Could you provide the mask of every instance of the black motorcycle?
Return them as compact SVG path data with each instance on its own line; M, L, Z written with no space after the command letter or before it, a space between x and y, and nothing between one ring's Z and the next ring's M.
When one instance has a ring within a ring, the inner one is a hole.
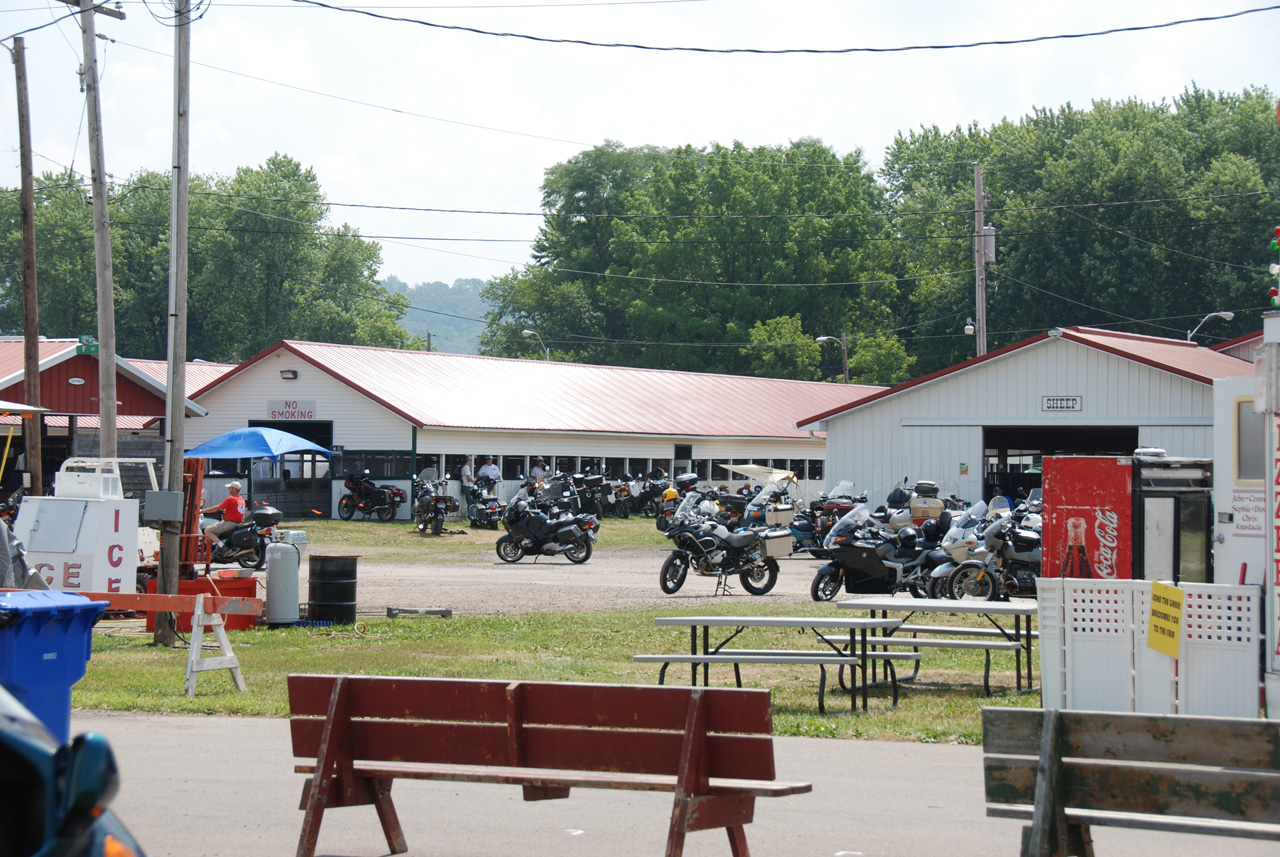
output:
M479 477L476 481L475 487L468 491L468 518L470 527L485 527L497 530L506 507L499 501L494 491L498 481L491 477Z
M526 555L563 555L573 563L585 563L592 555L598 521L593 515L585 514L576 515L563 511L549 515L530 501L522 490L508 506L501 522L508 532L497 540L495 547L498 556L503 562L516 563Z
M684 496L664 534L675 543L672 552L664 562L660 572L660 587L665 594L674 594L682 587L690 571L702 576L717 577L716 594L729 593L728 577L736 574L743 588L752 595L765 595L776 585L779 568L777 560L769 554L767 543L775 538L789 546L790 536L786 530L767 531L753 530L730 532L726 526L701 514L697 508L705 498L696 492L689 492Z
M419 533L425 535L428 530L435 536L439 536L442 532L446 515L459 511L460 505L457 499L446 493L447 485L447 479L434 482L414 479L413 484L413 492L415 499L412 511L414 524Z
M811 598L816 601L832 601L843 587L846 592L862 594L893 594L906 590L914 597L923 598L928 594L932 569L950 561L950 554L938 548L940 526L949 526L950 513L939 521L927 521L920 531L910 526L896 531L880 522L861 504L843 516L830 530L823 542L822 551L830 561L819 568L811 584Z
M228 533L222 534L222 544L213 550L208 559L208 564L226 564L237 563L243 568L262 570L266 560L266 547L274 530L283 517L282 512L273 506L260 506L250 512L247 520Z
M669 485L665 471L660 468L656 468L645 476L645 481L638 491L634 493L630 500L632 511L641 513L648 517L656 517L662 513L663 509L664 495Z
M389 521L395 518L399 507L406 501L407 496L404 490L389 484L377 485L370 477L367 469L360 474L351 471L344 480L344 486L348 492L340 497L338 511L340 519L350 521L358 510L365 518L375 514L382 521Z

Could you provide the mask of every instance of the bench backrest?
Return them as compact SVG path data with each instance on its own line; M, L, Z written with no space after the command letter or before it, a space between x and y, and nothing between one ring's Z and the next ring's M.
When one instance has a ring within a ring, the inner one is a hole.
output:
M1280 823L1280 722L1249 719L1076 711L1057 711L1056 735L1044 740L1045 711L1037 709L983 708L984 776L988 803L1023 805L1036 803L1037 770L1042 768L1045 749L1061 760L1057 785L1064 806L1084 809L1272 823Z
M346 676L351 756L356 761L389 761L678 775L695 688L437 678ZM705 719L707 777L775 780L769 691L699 688L700 717ZM338 676L292 675L288 677L294 756L316 759Z

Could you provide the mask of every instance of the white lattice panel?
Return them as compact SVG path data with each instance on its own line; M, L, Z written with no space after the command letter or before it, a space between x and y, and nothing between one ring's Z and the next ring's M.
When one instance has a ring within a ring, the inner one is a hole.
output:
M1259 660L1263 605L1261 587L1212 584L1183 584L1184 598L1178 681L1178 714L1247 717L1259 717Z
M1176 683L1179 661L1163 653L1148 647L1148 636L1152 586L1151 581L1133 581L1129 583L1132 595L1134 624L1134 712L1171 714L1177 711L1177 690Z
M1042 700L1042 707L1048 709L1060 709L1065 707L1065 652L1063 612L1063 578L1041 578L1037 586L1039 646Z
M1133 643L1131 595L1128 586L1111 581L1065 580L1063 593L1064 639L1066 673L1065 708L1102 711L1133 711L1132 648Z

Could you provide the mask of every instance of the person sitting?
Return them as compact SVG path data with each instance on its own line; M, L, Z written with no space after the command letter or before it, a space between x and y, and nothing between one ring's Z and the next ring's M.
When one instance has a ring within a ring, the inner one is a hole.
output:
M242 485L238 480L226 484L228 495L220 504L201 510L201 515L212 515L221 511L222 520L210 525L204 529L204 534L208 539L211 549L215 551L222 547L223 542L221 536L230 532L244 522L247 506L245 499L241 495Z
M746 482L738 491L739 495L746 497L751 497L755 493L752 488L750 482Z

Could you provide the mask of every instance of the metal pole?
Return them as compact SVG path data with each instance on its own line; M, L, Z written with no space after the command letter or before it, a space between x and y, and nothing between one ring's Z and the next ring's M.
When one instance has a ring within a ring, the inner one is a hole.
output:
M1264 575L1265 608L1263 613L1265 650L1263 654L1265 711L1268 719L1280 720L1280 488L1266 491L1268 520L1271 528L1269 557ZM1272 311L1263 314L1263 385L1269 485L1280 486L1280 425L1280 312Z
M18 124L20 142L22 266L24 324L24 398L26 404L37 407L41 405L39 367L39 316L37 278L34 187L28 92L26 78L24 38L14 37L14 46L11 53L14 64L17 90ZM23 436L26 465L31 478L30 494L42 494L42 437L43 415L36 414L24 419Z
M165 490L175 492L184 491L185 405L185 364L187 360L187 320L190 50L190 0L178 0L176 8L174 86L173 163L171 175L171 217L170 236L167 407L165 425L166 462L165 467ZM158 591L169 594L178 593L181 523L169 521L164 523ZM157 615L155 643L171 647L176 641L176 632L168 614Z
M983 187L983 172L981 164L974 162L975 209L975 222L973 244L973 257L975 266L976 290L975 333L977 356L982 357L987 351L986 286L986 270L983 227L985 219L985 195Z
M97 296L97 328L99 376L100 458L117 458L117 398L113 276L99 86L96 55L96 35L92 0L80 0L84 55L82 78L87 93Z
M844 383L849 385L850 381L847 343L848 332L847 330L842 333L841 339Z

